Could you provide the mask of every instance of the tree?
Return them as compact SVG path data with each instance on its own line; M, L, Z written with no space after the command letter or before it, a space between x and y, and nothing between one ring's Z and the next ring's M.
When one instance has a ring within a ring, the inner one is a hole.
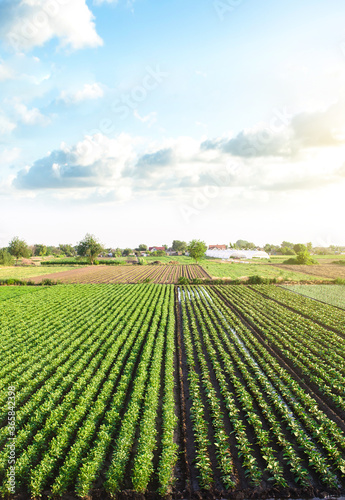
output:
M148 250L148 246L144 244L140 244L138 248L139 251L143 251L144 252Z
M247 240L238 240L235 244L235 248L244 249L255 249L256 247L254 243L246 241Z
M103 245L98 241L94 235L87 233L83 240L78 243L77 247L77 251L78 255L88 257L91 265L93 264L95 260L99 253L103 251Z
M175 252L185 252L187 248L187 246L186 242L178 240L174 240L172 244L172 247Z
M190 255L195 261L197 263L200 259L204 257L205 253L207 250L207 246L205 242L203 241L193 239L188 245L188 248L187 248Z
M72 245L68 244L59 244L59 248L63 254L64 254L68 257L73 257L76 255L76 251L74 247Z
M13 257L6 248L2 248L4 249L0 249L0 265L7 266L12 266L14 261L14 259Z
M285 247L293 249L294 245L293 243L287 241L283 241L281 245L281 247Z
M293 245L293 249L296 253L297 254L304 251L307 251L307 247L303 244L300 243Z
M287 247L282 247L281 249L281 253L284 255L295 255L296 253L293 248Z
M47 255L62 255L63 252L62 252L60 248L53 246L47 246Z
M47 251L47 247L45 245L41 244L35 244L34 247L34 255L37 256L42 256L46 255Z
M296 262L296 264L305 265L319 264L317 263L319 262L312 258L306 247L303 245L301 246L304 246L304 249L303 249L297 253Z
M132 249L128 248L126 248L127 249L124 249L122 254L124 255L122 256L128 256L132 253Z
M166 255L166 252L163 250L157 250L151 253L152 256L161 257Z
M9 253L16 258L16 259L17 264L20 257L24 258L30 256L30 251L28 247L28 246L24 240L20 240L18 237L14 237L10 242L8 248Z

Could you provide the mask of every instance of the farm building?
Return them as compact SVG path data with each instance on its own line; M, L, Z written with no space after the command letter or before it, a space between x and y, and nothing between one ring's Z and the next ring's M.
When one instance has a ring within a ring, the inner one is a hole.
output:
M151 252L158 251L164 251L165 253L165 247L157 246L153 246L155 247L149 247L149 251Z
M218 245L209 245L208 250L226 250L227 248L227 246L225 245L220 245L216 244Z
M206 257L209 257L223 259L245 259L260 258L268 259L269 255L265 251L253 250L237 250L233 249L223 250L217 250L219 249L211 250L210 249L206 251Z

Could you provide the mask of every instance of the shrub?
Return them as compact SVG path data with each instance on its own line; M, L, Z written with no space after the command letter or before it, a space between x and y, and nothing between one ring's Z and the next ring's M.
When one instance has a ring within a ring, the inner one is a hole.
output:
M9 253L7 249L6 250L5 248L0 250L0 265L7 266L12 266L14 263L14 257Z
M268 284L270 283L270 279L268 278L264 278L258 275L253 275L248 278L248 283L251 284Z
M45 278L47 279L42 280L40 284L43 286L50 286L58 284L54 281L48 278Z
M183 285L188 285L189 283L189 279L185 277L180 277L178 280L178 284Z
M194 278L190 280L190 283L193 284L202 284L204 283L203 279L199 278Z

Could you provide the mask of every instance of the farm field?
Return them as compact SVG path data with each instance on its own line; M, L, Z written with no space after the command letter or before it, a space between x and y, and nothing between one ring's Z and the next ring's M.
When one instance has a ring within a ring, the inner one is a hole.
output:
M140 283L146 280L150 282L166 284L167 283L176 283L180 277L195 278L209 278L208 274L201 266L195 265L148 265L140 266L136 265L130 266L90 266L79 269L75 269L65 273L61 273L57 274L53 273L44 277L60 281L64 283ZM42 278L38 277L32 280L39 283Z
M333 279L340 278L345 279L345 266L340 264L339 265L335 264L327 263L320 263L320 265L293 265L275 264L275 267L288 271L305 273L311 275L315 277Z
M7 299L0 313L3 348L1 356L1 391L0 470L1 480L5 486L8 466L7 394L8 386L15 387L16 409L16 489L37 497L48 488L57 496L71 489L83 497L100 477L107 491L115 492L127 487L138 490L157 489L163 493L169 490L178 446L173 442L176 423L174 395L174 351L175 347L174 288L170 286L148 285L116 285L72 286L43 288L18 299ZM155 426L159 414L160 424ZM129 465L132 472L127 475Z
M345 286L341 285L316 285L318 286L310 285L287 285L283 287L293 292L295 292L320 301L340 308L345 309Z
M284 266L280 268L271 265L260 263L252 263L248 264L242 263L215 263L203 260L202 262L202 266L211 276L216 277L224 278L239 279L255 275L265 278L277 278L285 281L289 280L294 281L314 281L323 280L324 278L311 275L305 272L305 270L297 271L301 266L295 266L297 270L291 270ZM303 266L307 268L311 266Z
M0 303L4 300L16 297L19 297L28 293L32 293L37 291L40 289L37 287L24 286L26 287L19 286L16 286L15 288L7 286L1 286L0 289Z
M52 273L52 268L48 266L45 266L33 266L27 267L23 266L0 267L0 279L12 279L29 280L33 277L44 276ZM77 269L81 266L54 266L54 273L58 274L58 273Z
M171 262L175 262L177 263L189 265L194 263L194 261L191 257L181 255L183 256L163 256L159 257L149 256L144 258L148 263L156 261L158 261L162 263L167 264Z
M345 334L345 311L302 297L280 287L261 285L180 286L153 284L116 284L71 285L27 288L18 296L16 287L7 287L0 307L0 330L3 346L0 356L2 399L0 422L0 482L5 493L8 474L7 392L9 386L15 388L16 406L16 493L36 497L43 493L66 498L75 497L104 498L108 495L131 498L130 490L148 494L148 498L160 498L169 493L173 498L187 498L194 494L208 498L312 498L326 493L339 496L345 493Z

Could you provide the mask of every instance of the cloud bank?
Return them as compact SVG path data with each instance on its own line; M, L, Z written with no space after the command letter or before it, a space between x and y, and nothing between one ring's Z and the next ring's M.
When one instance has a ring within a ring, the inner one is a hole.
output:
M96 31L93 14L88 7L85 0L56 0L52 1L40 0L3 0L0 5L0 38L6 43L8 47L17 52L27 52L38 46L42 46L53 38L58 38L59 46L71 50L77 50L89 47L98 47L104 43Z

